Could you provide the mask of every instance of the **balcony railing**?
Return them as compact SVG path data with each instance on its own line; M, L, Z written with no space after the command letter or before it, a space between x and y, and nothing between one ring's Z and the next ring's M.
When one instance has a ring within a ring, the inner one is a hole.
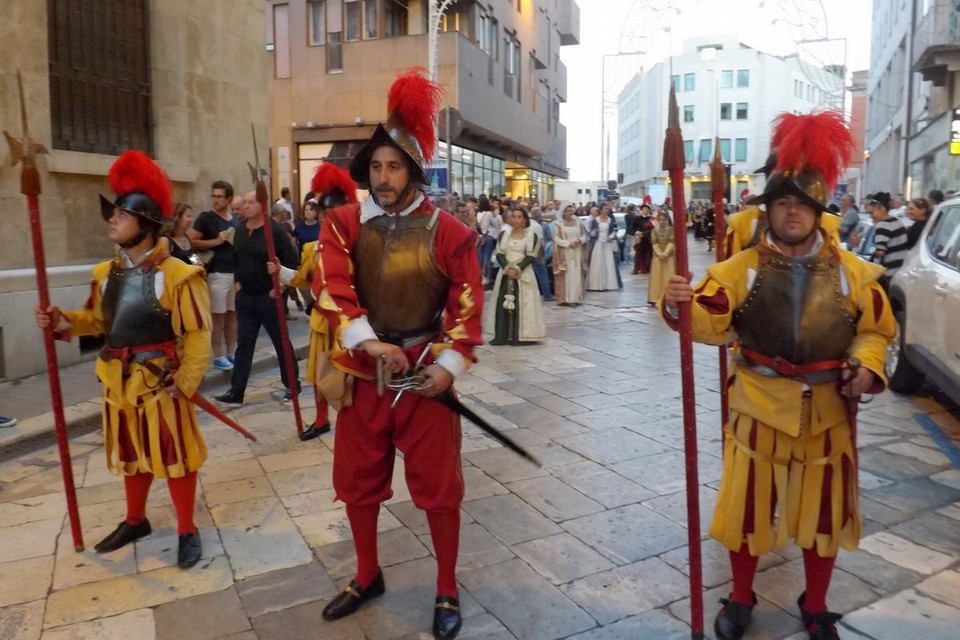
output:
M922 61L926 63L933 63L933 58L929 55L932 48L946 48L955 47L960 49L960 10L953 1L939 0L921 20L914 35L912 64L915 70L922 71L916 66Z

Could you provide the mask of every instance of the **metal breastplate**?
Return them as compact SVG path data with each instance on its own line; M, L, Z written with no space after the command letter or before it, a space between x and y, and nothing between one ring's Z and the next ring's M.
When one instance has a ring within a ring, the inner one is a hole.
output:
M355 253L356 285L359 302L367 311L370 324L382 339L394 342L422 334L436 332L440 326L440 320L446 300L450 280L440 270L435 259L434 246L437 224L436 216L412 215L406 216L384 215L372 219L363 224Z
M760 266L754 283L745 302L733 313L733 325L743 346L772 358L780 357L796 365L844 358L856 334L856 321L849 313L841 288L839 266L831 264L831 254L823 251L816 257L790 258L760 247Z
M106 343L108 347L131 347L173 341L175 337L171 323L171 312L160 305L155 293L155 283L156 267L138 267L127 269L112 266L108 276L103 294L101 307L106 330Z

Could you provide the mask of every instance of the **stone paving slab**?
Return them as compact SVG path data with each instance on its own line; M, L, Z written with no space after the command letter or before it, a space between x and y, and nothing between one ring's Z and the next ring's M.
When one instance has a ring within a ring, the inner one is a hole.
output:
M177 600L158 606L154 611L157 640L212 640L224 636L253 629L242 606L235 587L220 591Z

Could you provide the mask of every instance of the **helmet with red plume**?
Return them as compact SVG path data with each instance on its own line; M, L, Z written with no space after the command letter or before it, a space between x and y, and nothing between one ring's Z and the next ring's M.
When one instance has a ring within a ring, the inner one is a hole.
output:
M168 178L164 171L142 151L130 150L120 155L108 171L108 181L111 191L118 196L114 202L100 194L101 214L105 221L109 221L116 207L161 226L173 219L172 189Z
M855 144L849 129L840 113L827 111L813 114L799 115L784 113L776 117L773 139L778 142L776 153L776 162L762 193L746 200L746 204L766 204L779 197L790 195L798 196L818 212L827 211L827 205L841 175L848 164Z
M430 182L423 167L432 159L436 144L436 126L442 90L436 83L423 75L427 71L422 67L414 67L399 74L389 90L387 104L388 115L386 125L379 124L369 140L356 155L350 165L350 176L363 188L370 188L369 177L369 165L373 153L383 145L390 145L399 150L407 159L413 183L426 188Z
M311 188L317 203L321 211L340 206L357 202L356 192L357 186L346 170L330 163L322 162L317 167L311 182Z

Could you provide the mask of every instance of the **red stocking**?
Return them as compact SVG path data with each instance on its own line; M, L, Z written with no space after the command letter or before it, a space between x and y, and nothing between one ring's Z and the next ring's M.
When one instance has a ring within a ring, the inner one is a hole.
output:
M372 582L379 572L377 541L377 522L380 508L379 504L362 506L352 505L346 505L346 512L351 525L358 566L355 581L365 588Z
M817 554L815 548L803 549L803 554L806 583L806 592L803 603L803 609L810 614L817 614L827 610L826 601L826 596L829 586L836 557L824 557Z
M193 519L195 507L197 476L196 471L187 473L184 477L168 479L168 488L176 511L178 522L178 536L187 533L198 533Z
M438 566L437 587L437 596L447 596L456 598L458 594L455 573L459 544L460 514L459 510L431 510L426 512Z
M137 474L124 476L127 514L126 512L126 520L127 524L134 525L141 523L146 517L146 504L149 490L153 480L153 475L149 473L137 473Z
M323 399L317 386L313 384L316 401L316 416L315 423L318 428L329 422L329 411L328 404Z
M732 600L745 605L753 606L754 600L752 585L757 568L759 557L750 554L747 543L743 543L739 551L730 551L730 557L733 580Z

